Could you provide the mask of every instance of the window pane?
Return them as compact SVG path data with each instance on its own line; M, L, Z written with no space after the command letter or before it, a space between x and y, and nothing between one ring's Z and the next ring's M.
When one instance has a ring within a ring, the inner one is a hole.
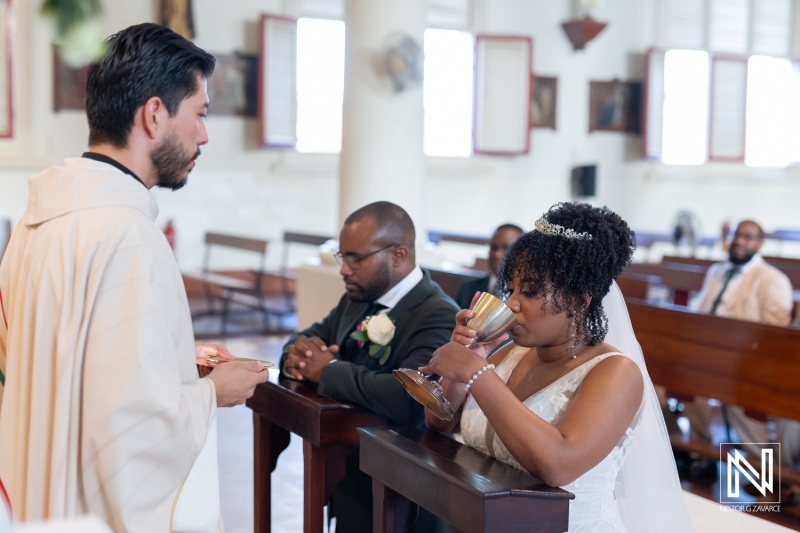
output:
M706 151L708 135L708 111L709 65L708 53L686 50L671 50L666 53L664 71L664 121L662 162L673 164L702 164L706 159Z
M754 56L749 59L748 70L746 118L747 122L745 163L750 166L776 166L781 167L800 160L800 101L797 97L800 92L800 80L794 67L789 60L762 56Z
M709 47L712 51L719 52L746 53L748 49L748 36L749 0L711 0Z
M752 19L753 39L751 53L783 57L790 56L791 32L793 17L791 0L759 0L753 3Z
M301 152L317 152L338 153L341 148L342 115L345 37L345 24L340 21L300 18L297 23L297 150Z
M474 47L472 35L466 32L447 30L427 29L424 36L424 50L425 54L423 96L425 113L424 118L424 151L426 155L433 156L468 157L471 153L472 145L473 91L473 64Z
M697 0L664 0L663 5L666 30L665 46L671 48L681 48L700 49L705 48L705 7L704 2Z
M745 146L747 62L736 58L723 57L713 57L711 64L711 86L709 148L709 160L743 161Z

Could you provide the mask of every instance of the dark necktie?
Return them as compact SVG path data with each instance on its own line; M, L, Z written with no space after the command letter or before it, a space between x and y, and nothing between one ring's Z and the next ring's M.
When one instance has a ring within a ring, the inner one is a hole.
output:
M739 266L733 266L728 272L721 290L714 301L711 309L710 314L715 314L730 281L735 274L739 272Z

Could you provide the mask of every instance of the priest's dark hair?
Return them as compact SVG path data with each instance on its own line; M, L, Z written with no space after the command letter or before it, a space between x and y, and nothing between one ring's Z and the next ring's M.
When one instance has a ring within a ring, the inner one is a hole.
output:
M608 330L607 320L601 302L609 291L612 282L632 260L635 245L635 234L620 216L606 207L599 208L583 203L560 203L553 206L537 222L537 229L522 235L509 248L500 267L497 285L503 298L510 296L509 286L517 277L520 285L514 288L526 297L544 296L543 309L548 301L553 303L558 313L566 312L576 320L576 340L593 345L604 340Z
M151 22L128 27L108 39L106 52L102 59L90 66L88 71L86 109L90 132L88 145L109 144L118 148L125 148L133 125L136 111L154 96L162 99L171 117L176 114L182 101L198 90L197 74L207 79L213 72L216 60L213 56L166 27Z

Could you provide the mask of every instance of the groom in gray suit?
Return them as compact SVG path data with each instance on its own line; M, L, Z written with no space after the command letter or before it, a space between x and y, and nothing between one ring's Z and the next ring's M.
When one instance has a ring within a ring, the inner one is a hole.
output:
M391 425L424 427L423 407L410 397L392 373L395 368L416 368L426 365L435 350L449 341L455 323L456 305L415 262L415 229L410 217L400 206L387 202L377 202L361 208L347 217L340 234L340 251L336 254L347 292L327 317L291 337L285 346L280 366L282 375L316 384L318 394L360 406L386 417ZM337 517L337 530L349 532L372 531L371 479L358 469L358 453L347 457L346 478L333 489L332 512Z

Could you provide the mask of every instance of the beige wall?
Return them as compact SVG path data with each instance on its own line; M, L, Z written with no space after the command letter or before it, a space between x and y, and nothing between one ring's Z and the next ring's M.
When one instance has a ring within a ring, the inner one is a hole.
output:
M766 170L723 164L688 167L667 166L639 161L640 138L618 133L588 133L588 80L642 79L643 53L652 44L655 33L654 0L616 0L597 10L594 17L610 24L583 52L573 52L559 25L570 16L570 2L546 0L477 0L477 32L533 35L535 72L559 77L557 131L534 129L530 156L510 158L428 159L428 226L436 229L487 233L498 223L510 221L527 227L554 202L569 200L569 170L574 165L598 163L598 197L593 201L619 211L635 229L666 232L677 210L688 208L700 214L706 233L715 234L725 219L747 216L760 220L768 230L778 227L800 227L792 206L800 195L799 169ZM188 185L179 192L156 191L161 207L160 223L176 218L181 266L197 266L202 253L201 238L207 229L266 236L277 241L270 260L278 262L280 235L285 228L335 234L338 214L337 156L265 151L256 146L256 122L251 119L211 115L207 123L211 138ZM18 139L0 143L0 211L16 220L22 213L27 198L25 177L64 158L82 153L88 133L83 115L73 111L52 112L52 84L49 25L38 17L35 2L15 2L18 32L15 71ZM259 13L290 11L290 1L240 0L233 2L194 0L198 44L214 53L256 52ZM153 19L152 3L104 0L103 30L109 34L130 24ZM385 183L386 200L402 184Z

